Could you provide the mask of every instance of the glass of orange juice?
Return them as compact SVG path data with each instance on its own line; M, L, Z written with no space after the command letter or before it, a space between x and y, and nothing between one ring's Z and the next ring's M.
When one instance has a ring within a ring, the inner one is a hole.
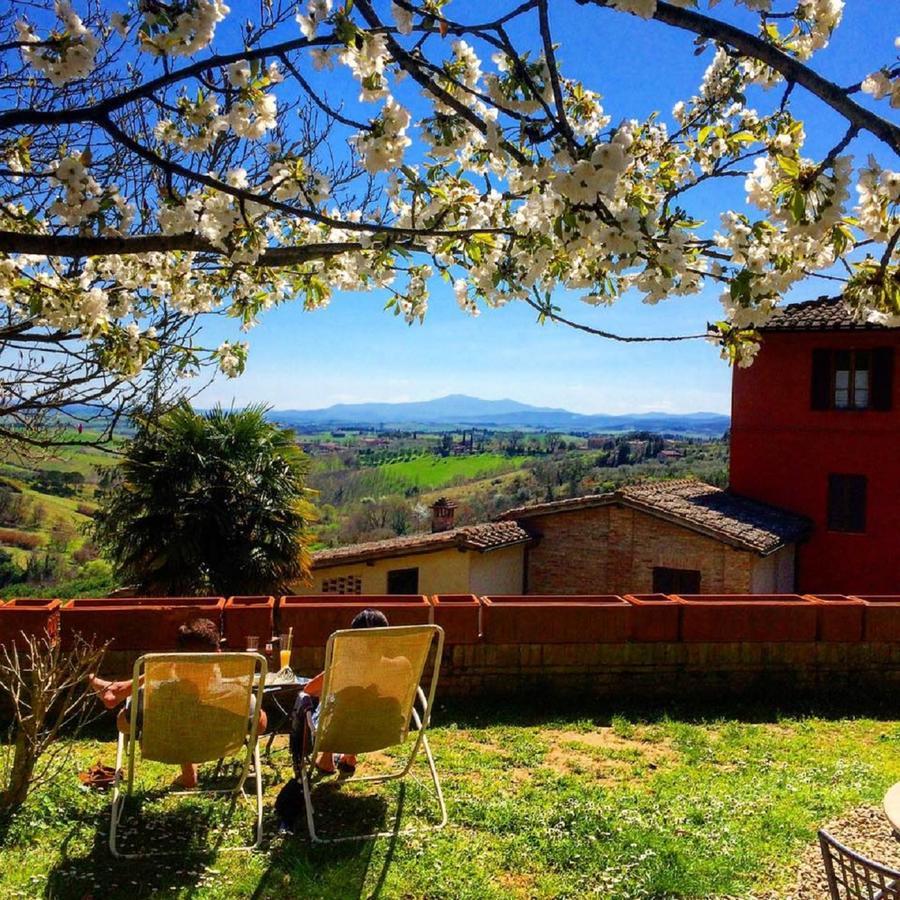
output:
M280 665L281 669L285 669L290 666L291 652L291 635L286 633L280 635L280 640L279 644L280 650Z

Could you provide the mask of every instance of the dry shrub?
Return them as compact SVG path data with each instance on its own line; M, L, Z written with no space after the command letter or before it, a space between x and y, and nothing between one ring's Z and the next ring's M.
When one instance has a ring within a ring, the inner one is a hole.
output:
M0 815L10 815L22 805L31 791L55 777L66 763L76 736L93 706L85 702L92 693L87 676L97 668L104 651L77 638L75 646L63 652L58 641L46 633L41 636L21 634L19 648L11 642L0 646L0 696L11 709L9 749L0 754Z
M94 544L89 541L85 541L82 545L72 553L72 557L75 562L81 565L88 562L98 559L100 554L98 549Z
M22 531L17 529L7 528L0 528L0 544L4 544L8 546L12 546L27 550L35 550L47 543L44 535Z

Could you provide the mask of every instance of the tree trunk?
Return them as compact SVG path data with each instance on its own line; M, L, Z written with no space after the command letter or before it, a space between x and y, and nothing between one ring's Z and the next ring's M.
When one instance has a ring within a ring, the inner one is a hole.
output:
M0 812L7 814L14 812L23 805L27 797L36 762L36 757L33 751L33 742L29 741L23 729L19 728L16 736L14 756L9 775L8 783L0 795Z

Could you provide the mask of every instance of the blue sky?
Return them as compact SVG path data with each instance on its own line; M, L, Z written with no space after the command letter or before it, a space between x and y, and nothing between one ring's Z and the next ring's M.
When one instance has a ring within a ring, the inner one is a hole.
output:
M296 303L268 312L250 333L250 359L244 376L232 381L220 376L198 397L198 404L263 402L280 409L317 408L340 402L421 400L450 393L466 393L490 399L508 397L528 403L564 407L578 412L729 411L730 370L706 341L632 345L614 343L557 325L537 325L533 310L519 303L472 318L457 309L450 285L435 278L426 324L409 326L383 310L384 294L336 294L329 308L307 313ZM564 70L603 94L605 108L615 121L660 110L667 120L673 103L694 93L712 52L692 57L692 35L609 11L585 13L568 0L554 4L553 28ZM823 74L847 85L892 58L894 37L900 32L900 3L871 0L848 0L843 23L814 65ZM702 294L647 306L631 295L610 308L594 309L561 292L557 299L570 317L607 330L635 335L696 333L721 315L715 286ZM796 109L809 118L807 153L823 153L844 130L842 122L821 104L796 92ZM699 211L713 225L724 202L739 205L744 192L738 181L703 199ZM200 339L209 346L240 335L232 322L213 321L204 326ZM823 281L813 280L797 289L789 299L808 299L827 291ZM853 150L861 160L874 145L858 140ZM454 2L458 17L471 6L468 0ZM750 98L763 110L770 98ZM717 14L729 7L728 0L715 9Z

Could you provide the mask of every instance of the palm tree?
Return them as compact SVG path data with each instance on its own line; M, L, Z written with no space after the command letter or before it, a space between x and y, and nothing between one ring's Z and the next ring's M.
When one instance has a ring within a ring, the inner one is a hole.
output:
M267 422L263 405L230 412L219 407L201 415L184 402L153 420L139 417L137 435L129 442L115 479L94 521L95 539L114 562L118 577L147 593L159 595L193 594L209 591L222 595L283 592L293 582L308 576L307 527L316 516L305 483L308 460L294 442L292 434Z

